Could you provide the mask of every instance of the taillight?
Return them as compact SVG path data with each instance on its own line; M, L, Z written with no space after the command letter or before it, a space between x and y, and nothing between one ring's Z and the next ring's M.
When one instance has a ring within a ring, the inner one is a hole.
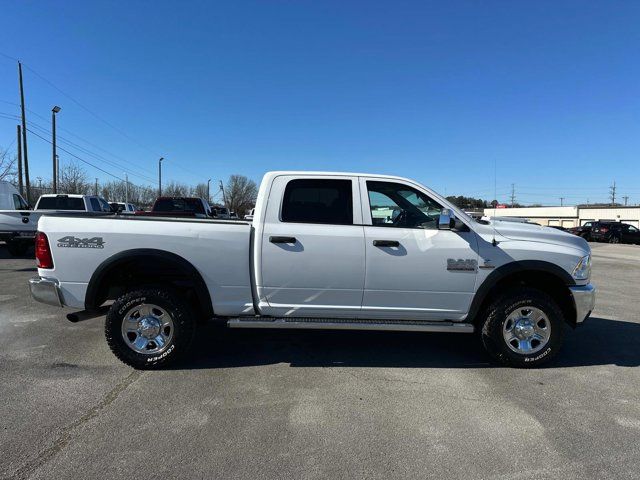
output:
M38 268L47 269L51 269L54 267L50 249L48 239L45 233L41 232L37 232L35 240L35 254Z

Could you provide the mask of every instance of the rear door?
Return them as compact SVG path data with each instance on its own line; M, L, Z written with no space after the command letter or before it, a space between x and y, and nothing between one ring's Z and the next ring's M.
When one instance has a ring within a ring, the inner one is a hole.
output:
M357 178L345 176L315 176L311 177L283 175L274 178L268 198L261 238L260 271L256 280L261 312L267 315L304 317L308 316L355 317L361 307L365 266L364 237Z

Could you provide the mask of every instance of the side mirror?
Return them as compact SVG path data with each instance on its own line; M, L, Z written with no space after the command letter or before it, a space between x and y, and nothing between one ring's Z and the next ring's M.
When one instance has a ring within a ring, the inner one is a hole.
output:
M438 230L451 230L455 225L455 220L452 213L450 209L443 208L440 214L438 222Z

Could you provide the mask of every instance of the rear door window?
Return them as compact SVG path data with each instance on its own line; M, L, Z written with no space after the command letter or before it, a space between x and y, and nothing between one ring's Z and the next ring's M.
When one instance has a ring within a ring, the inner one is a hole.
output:
M92 211L101 211L101 207L99 201L95 198L90 198L90 200Z
M281 222L344 225L353 225L353 219L352 180L318 179L296 179L288 182L284 193L281 212Z

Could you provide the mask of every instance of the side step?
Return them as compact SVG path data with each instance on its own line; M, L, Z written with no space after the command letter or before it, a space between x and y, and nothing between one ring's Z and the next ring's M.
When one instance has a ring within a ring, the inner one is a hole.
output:
M228 319L227 324L228 328L248 328L313 329L344 330L363 330L396 331L439 332L449 332L474 333L474 325L467 323L458 323L445 321L437 322L402 320L377 320L310 318L269 318L239 317Z

